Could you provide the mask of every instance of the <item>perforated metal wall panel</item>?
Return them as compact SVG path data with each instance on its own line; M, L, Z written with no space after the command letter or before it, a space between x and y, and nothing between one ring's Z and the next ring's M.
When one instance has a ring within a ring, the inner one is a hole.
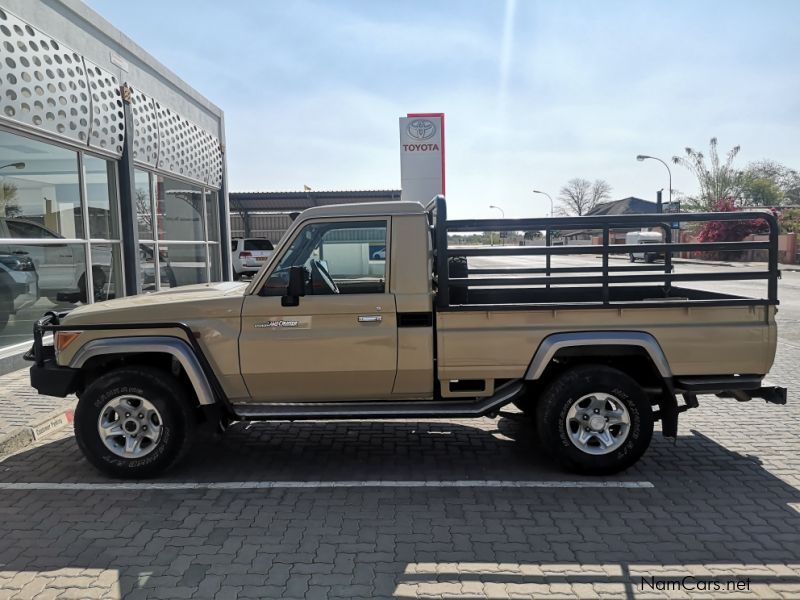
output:
M111 151L116 155L121 155L124 141L124 116L119 82L115 76L85 58L84 60L91 99L91 116L89 140L89 145L97 149Z
M94 149L110 156L120 158L125 140L123 101L119 82L116 76L12 14L0 9L0 121ZM223 160L219 138L132 86L131 105L133 116L133 137L134 161L140 166L154 168L217 188L221 187Z
M220 187L222 172L222 155L218 138L178 114L170 108L155 102L158 127L158 146L157 169L169 172L216 187Z
M89 138L90 100L82 56L16 17L0 9L0 102L3 118L25 127L41 130L72 142L86 144Z
M133 154L135 163L147 167L156 167L158 154L158 123L157 119L155 101L138 90L133 89L131 95L131 104L133 120Z

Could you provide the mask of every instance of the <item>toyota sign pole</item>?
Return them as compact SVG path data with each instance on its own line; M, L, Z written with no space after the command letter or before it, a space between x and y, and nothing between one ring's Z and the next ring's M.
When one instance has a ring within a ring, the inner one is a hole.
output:
M409 113L406 117L400 118L401 170L401 199L405 201L414 201L426 204L436 195L445 194L445 154L444 113Z

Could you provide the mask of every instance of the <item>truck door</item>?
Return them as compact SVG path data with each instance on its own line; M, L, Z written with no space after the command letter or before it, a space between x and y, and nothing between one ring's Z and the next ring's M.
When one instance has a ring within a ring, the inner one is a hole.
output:
M310 222L301 228L270 265L270 274L261 289L245 298L239 347L242 375L254 402L327 401L390 398L397 368L397 321L394 295L389 292L387 267L389 218L361 218L358 222L324 219ZM286 291L291 266L304 266L307 276L306 295L299 298L299 306L282 306L282 298Z

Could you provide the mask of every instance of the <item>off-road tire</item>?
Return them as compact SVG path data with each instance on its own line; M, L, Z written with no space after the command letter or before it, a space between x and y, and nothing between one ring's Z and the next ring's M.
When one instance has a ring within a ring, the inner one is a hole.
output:
M152 477L166 470L178 462L189 450L195 434L197 417L184 389L170 373L153 367L123 367L111 371L92 382L81 394L75 411L74 426L76 440L80 449L89 462L100 471L113 477L128 479L140 479ZM98 431L98 421L103 408L110 399L125 394L133 394L144 398L154 405L160 414L162 433L155 449L145 456L137 459L129 459L116 455L104 444Z
M536 423L539 439L545 452L570 471L591 475L605 475L620 472L634 464L646 451L651 441L653 430L653 418L651 405L644 391L630 376L616 369L600 365L583 365L567 370L549 385L538 401ZM611 394L624 404L630 416L630 430L622 446L607 454L593 455L582 451L569 439L566 422L568 412L573 403L585 395L600 392Z

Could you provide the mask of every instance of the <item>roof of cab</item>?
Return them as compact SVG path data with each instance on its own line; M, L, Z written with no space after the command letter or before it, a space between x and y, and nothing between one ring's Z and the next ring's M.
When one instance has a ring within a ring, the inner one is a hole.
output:
M359 203L319 206L307 209L301 213L298 219L306 220L311 218L328 217L373 216L384 216L418 214L425 214L425 209L420 203L408 201L387 201L383 202Z

